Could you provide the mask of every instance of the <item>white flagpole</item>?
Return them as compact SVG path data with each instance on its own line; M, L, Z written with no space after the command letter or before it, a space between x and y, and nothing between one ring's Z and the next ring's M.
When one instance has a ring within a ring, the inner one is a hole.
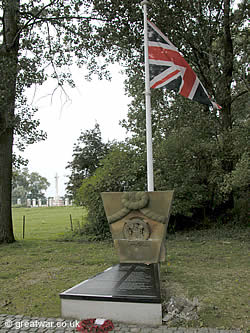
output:
M153 167L153 161L152 140L152 136L151 113L151 100L150 83L149 72L148 49L148 45L147 22L147 4L149 4L148 0L144 0L140 3L143 7L144 17L144 46L145 68L145 91L146 113L146 133L147 155L147 187L149 192L154 190Z

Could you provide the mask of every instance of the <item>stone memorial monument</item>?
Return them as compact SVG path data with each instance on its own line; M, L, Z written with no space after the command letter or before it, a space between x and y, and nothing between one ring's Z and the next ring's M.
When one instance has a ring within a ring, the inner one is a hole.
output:
M151 113L148 44L149 35L148 30L147 10L148 0L142 0L144 18L145 82L146 128L147 166L147 192L108 192L102 193L103 204L112 235L115 248L118 254L120 263L66 291L60 294L62 310L62 316L80 319L95 318L104 318L129 323L136 323L148 325L160 325L162 321L162 316L159 269L160 262L165 261L165 238L174 191L154 192Z
M120 263L60 294L62 311L62 316L76 319L99 318L104 318L122 322L152 325L161 325L162 319L159 268L159 263L165 260L165 239L174 191L164 192L109 192L101 193L107 218L118 255Z
M170 212L173 195L173 191L167 191L165 192L126 192L122 193L114 192L110 192L102 193L102 197L106 214L114 242L115 247L118 252L121 263L158 263L165 260L165 248L164 243Z

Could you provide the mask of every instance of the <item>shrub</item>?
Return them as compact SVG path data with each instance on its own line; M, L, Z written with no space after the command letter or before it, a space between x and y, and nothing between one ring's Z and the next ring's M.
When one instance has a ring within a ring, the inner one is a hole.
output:
M99 240L111 237L101 197L101 192L121 192L127 190L141 190L140 185L137 184L142 184L146 181L140 178L140 176L145 174L140 172L140 167L137 167L137 159L133 151L126 146L122 145L115 148L102 160L102 167L99 167L92 176L84 180L81 187L77 192L76 199L77 203L87 208L88 213L87 218L88 222L83 226L85 235L86 234L94 236Z

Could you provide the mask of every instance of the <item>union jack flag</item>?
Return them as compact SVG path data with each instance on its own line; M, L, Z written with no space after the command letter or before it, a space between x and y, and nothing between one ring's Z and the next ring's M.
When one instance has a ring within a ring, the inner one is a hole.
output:
M214 107L221 110L221 106L213 102L197 76L178 50L169 40L153 23L148 20L148 43L149 65L150 87L155 88L166 87L167 89L175 91L179 93L183 96L197 102Z

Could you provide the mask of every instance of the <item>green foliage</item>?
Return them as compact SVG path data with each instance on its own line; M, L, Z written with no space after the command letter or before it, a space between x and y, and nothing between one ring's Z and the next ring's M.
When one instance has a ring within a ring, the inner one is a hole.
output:
M15 114L14 125L15 145L19 151L24 151L27 145L35 143L47 139L47 134L43 130L39 129L40 121L35 118L35 114L39 109L35 108L28 104L27 98L19 94L16 98L16 110ZM20 164L24 165L26 164L23 160ZM21 158L19 156L19 161Z
M173 212L176 216L197 217L205 221L209 218L217 219L220 214L225 214L233 205L239 194L240 187L232 186L232 178L248 144L249 123L248 119L249 101L247 78L246 42L248 29L246 23L246 12L247 2L242 0L237 9L233 8L229 1L206 1L195 4L181 1L168 1L160 2L156 0L149 7L149 16L180 50L198 75L208 91L223 108L220 113L163 90L151 90L154 163L155 175L155 189L160 190L175 188L175 194ZM132 141L136 149L145 149L145 113L143 87L143 61L139 67L137 62L130 61L127 72L129 76L126 82L127 93L134 98L129 109L128 120L123 122L123 126L132 133L133 137ZM241 195L246 199L248 191L244 190Z
M250 179L249 164L250 162L249 153L245 152L240 159L230 174L226 174L221 185L221 190L225 197L230 193L233 192L235 199L235 206L231 212L232 218L235 223L239 222L241 224L248 224L249 210L248 199Z
M12 192L12 202L15 203L17 202L17 199L21 199L22 204L26 204L26 200L35 198L36 199L45 199L44 191L46 191L50 184L45 177L41 176L37 172L33 172L29 173L28 168L24 168L21 170L15 169L13 173Z
M166 135L163 140L164 127L157 132L154 146L155 168L155 185L157 190L162 190L175 188L175 195L173 209L173 213L188 216L192 216L195 210L204 207L213 208L218 202L215 197L216 191L216 184L221 176L221 166L218 157L220 147L216 133L216 129L212 114L199 110L199 106L193 107L187 112L181 114L177 111L174 115L174 110L178 102L168 111L169 115L165 122L168 127L165 131Z
M145 178L145 171L138 157L128 145L122 144L114 147L106 157L102 161L102 166L98 168L92 176L84 180L76 195L77 202L87 208L88 212L87 218L89 223L85 227L85 233L95 235L100 239L110 237L109 226L105 214L100 192L121 192L125 190L144 190Z
M75 197L76 192L81 185L83 179L86 179L91 176L100 165L101 161L105 156L108 152L110 143L106 144L102 142L101 133L99 125L96 122L94 129L82 132L73 148L73 160L67 164L67 168L70 169L71 175L70 173L69 179L66 190L70 196Z
M241 199L247 199L247 185L249 181L249 175L247 178L247 163L245 154L245 150L248 144L247 129L248 126L246 121L242 120L242 117L246 118L247 109L242 109L240 117L236 118L236 112L234 113L235 117L235 125L228 135L231 143L230 150L225 150L225 140L222 136L219 123L216 114L199 109L199 105L190 104L190 109L184 107L179 99L166 110L167 116L161 127L155 129L154 137L155 179L155 186L159 190L175 188L175 195L173 207L173 213L177 215L194 216L199 212L203 212L201 218L209 217L214 219L224 210L229 208L227 207L223 208L233 192L235 201L240 194ZM232 170L226 167L232 162Z
M59 241L76 242L81 242L94 241L99 239L94 236L96 235L90 235L87 233L86 232L86 217L84 216L82 216L82 218L77 220L77 221L71 225L70 229L63 233L60 238Z
M245 152L241 157L241 158L236 165L234 170L230 173L226 175L223 182L221 186L221 189L225 195L234 191L237 196L240 197L246 193L248 189L250 182L250 177L249 164L250 162L249 153Z
M215 113L199 109L201 106L189 102L190 108L182 108L183 102L178 100L165 111L167 118L163 111L159 114L154 113L154 154L155 190L163 191L171 189L175 190L172 213L175 217L174 223L181 223L182 227L191 222L193 226L202 223L207 226L211 220L233 223L238 221L246 223L246 209L235 209L231 213L223 208L233 190L236 205L243 207L247 196L248 182L248 156L244 151L247 144L247 137L243 128L247 126L246 122L231 132L232 140L231 154L235 164L232 171L228 171L223 168L223 162L226 157L222 138L219 130L220 126ZM101 166L97 168L93 175L84 180L76 196L77 202L88 209L88 225L84 226L86 233L102 238L106 237L108 228L100 193L108 191L142 191L146 190L145 136L137 134L130 140L113 148L101 162ZM181 228L177 225L171 228ZM237 162L239 156L243 157ZM243 135L239 135L239 129Z

